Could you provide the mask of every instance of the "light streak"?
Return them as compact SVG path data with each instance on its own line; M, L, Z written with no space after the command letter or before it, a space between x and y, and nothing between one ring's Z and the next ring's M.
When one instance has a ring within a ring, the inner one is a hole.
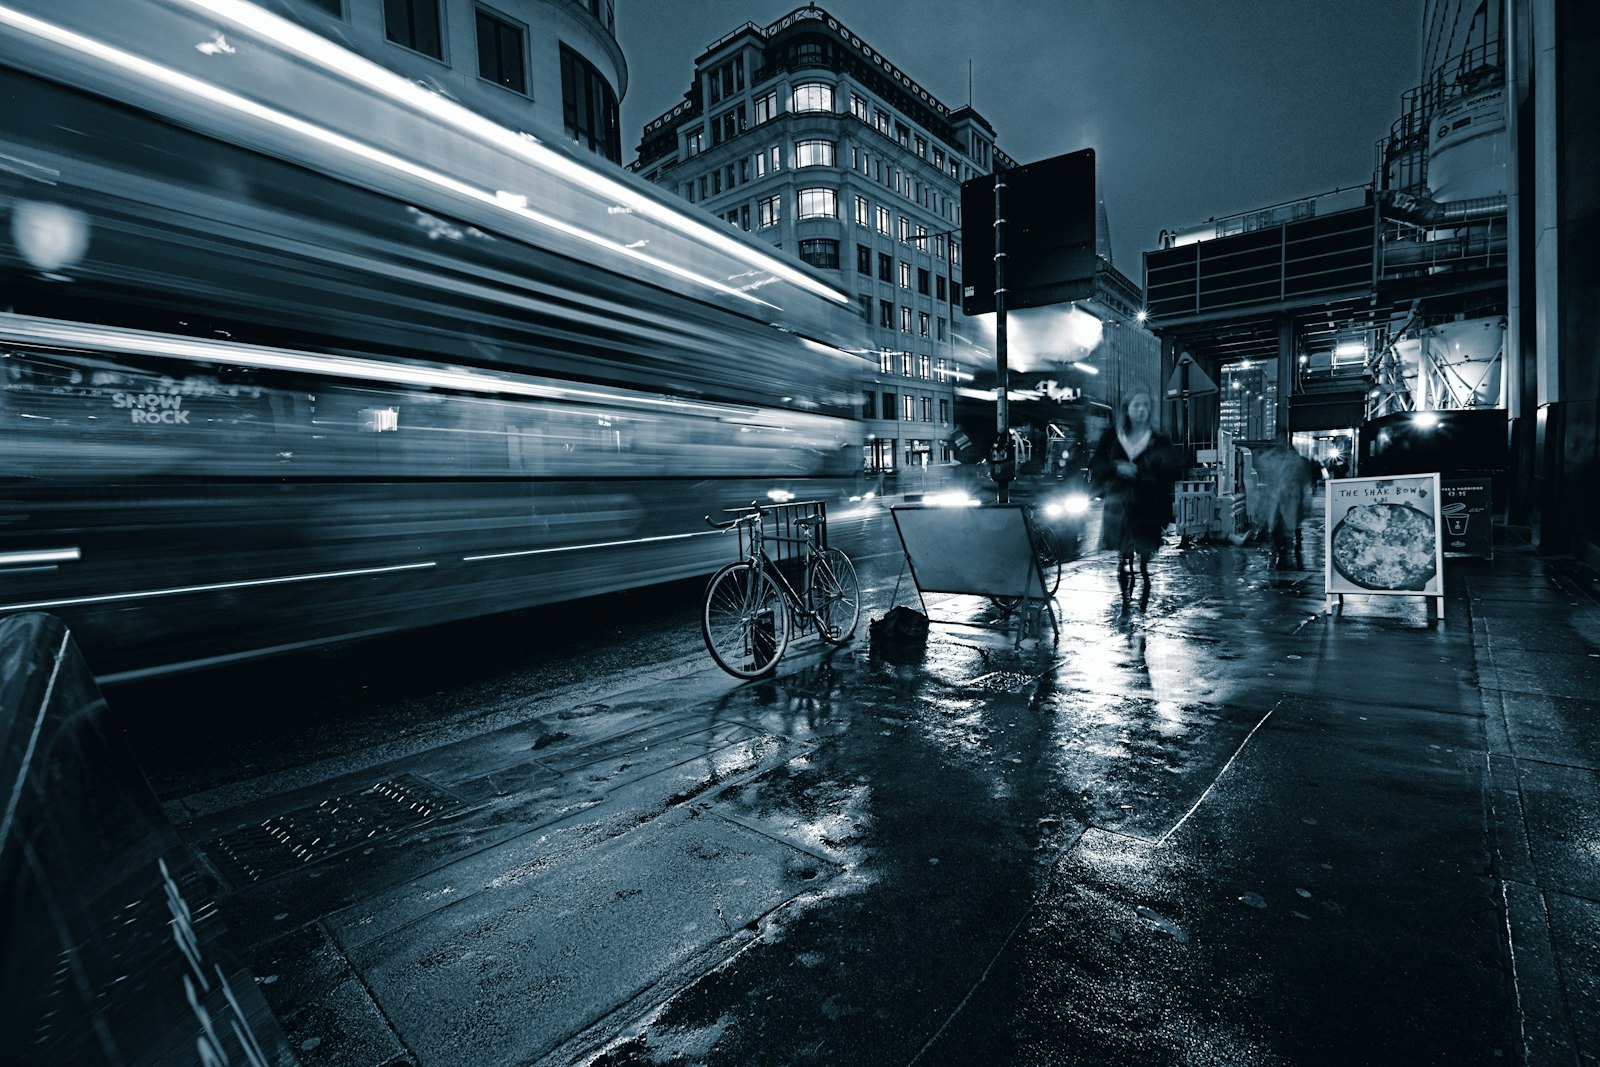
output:
M0 604L0 612L28 611L147 599L248 588L427 569L436 566L435 562L429 562L398 565L205 584L149 590L8 604Z
M239 114L290 131L306 139L506 213L629 258L653 268L746 301L781 311L777 306L742 291L538 211L517 205L497 191L485 190L255 101L109 45L0 5L0 22L33 36L72 49L166 87L215 103Z
M476 136L619 203L623 209L634 211L816 294L845 306L853 303L848 294L733 239L697 219L659 203L623 183L599 174L538 142L498 124L450 100L442 98L380 66L255 5L234 0L180 0L187 5L236 23L342 76Z

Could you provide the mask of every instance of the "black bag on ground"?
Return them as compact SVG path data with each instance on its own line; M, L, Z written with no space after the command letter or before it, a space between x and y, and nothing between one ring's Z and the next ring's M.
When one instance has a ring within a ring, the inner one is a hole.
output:
M871 620L869 627L871 640L874 645L885 644L904 646L909 645L919 645L925 642L929 631L929 621L927 616L916 610L905 606L895 606L881 619Z

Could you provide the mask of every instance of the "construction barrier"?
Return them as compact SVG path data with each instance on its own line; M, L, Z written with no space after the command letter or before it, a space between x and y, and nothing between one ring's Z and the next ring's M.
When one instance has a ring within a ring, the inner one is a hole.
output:
M1176 530L1180 537L1190 540L1200 540L1212 535L1216 514L1216 497L1214 480L1184 480L1176 483L1174 505Z

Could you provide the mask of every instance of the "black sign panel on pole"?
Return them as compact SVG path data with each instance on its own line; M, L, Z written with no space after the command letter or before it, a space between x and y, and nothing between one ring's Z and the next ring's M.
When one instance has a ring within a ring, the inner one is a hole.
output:
M1062 303L1091 297L1096 266L1097 206L1094 149L1085 149L1005 171L1005 308L1015 310ZM968 316L995 312L994 292L989 284L995 248L994 175L964 181L961 193L963 258L962 313Z

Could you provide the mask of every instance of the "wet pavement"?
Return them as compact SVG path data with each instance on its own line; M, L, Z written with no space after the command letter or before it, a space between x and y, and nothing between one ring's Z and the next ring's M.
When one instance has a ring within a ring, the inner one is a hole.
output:
M1341 616L1324 614L1321 572L1271 567L1262 548L1203 545L1158 555L1149 589L1124 599L1105 555L1070 564L1058 594L1060 639L1038 625L1019 643L1015 624L979 598L929 597L932 630L925 649L873 649L865 635L835 654L790 655L777 678L739 685L705 663L622 682L603 703L532 696L515 724L366 770L264 796L233 788L167 806L226 883L220 906L302 1064L657 1064L1591 1064L1600 1051L1600 580L1574 561L1541 558L1504 535L1494 560L1449 560L1442 622L1417 597L1348 598ZM894 582L875 588L871 616L885 612Z

